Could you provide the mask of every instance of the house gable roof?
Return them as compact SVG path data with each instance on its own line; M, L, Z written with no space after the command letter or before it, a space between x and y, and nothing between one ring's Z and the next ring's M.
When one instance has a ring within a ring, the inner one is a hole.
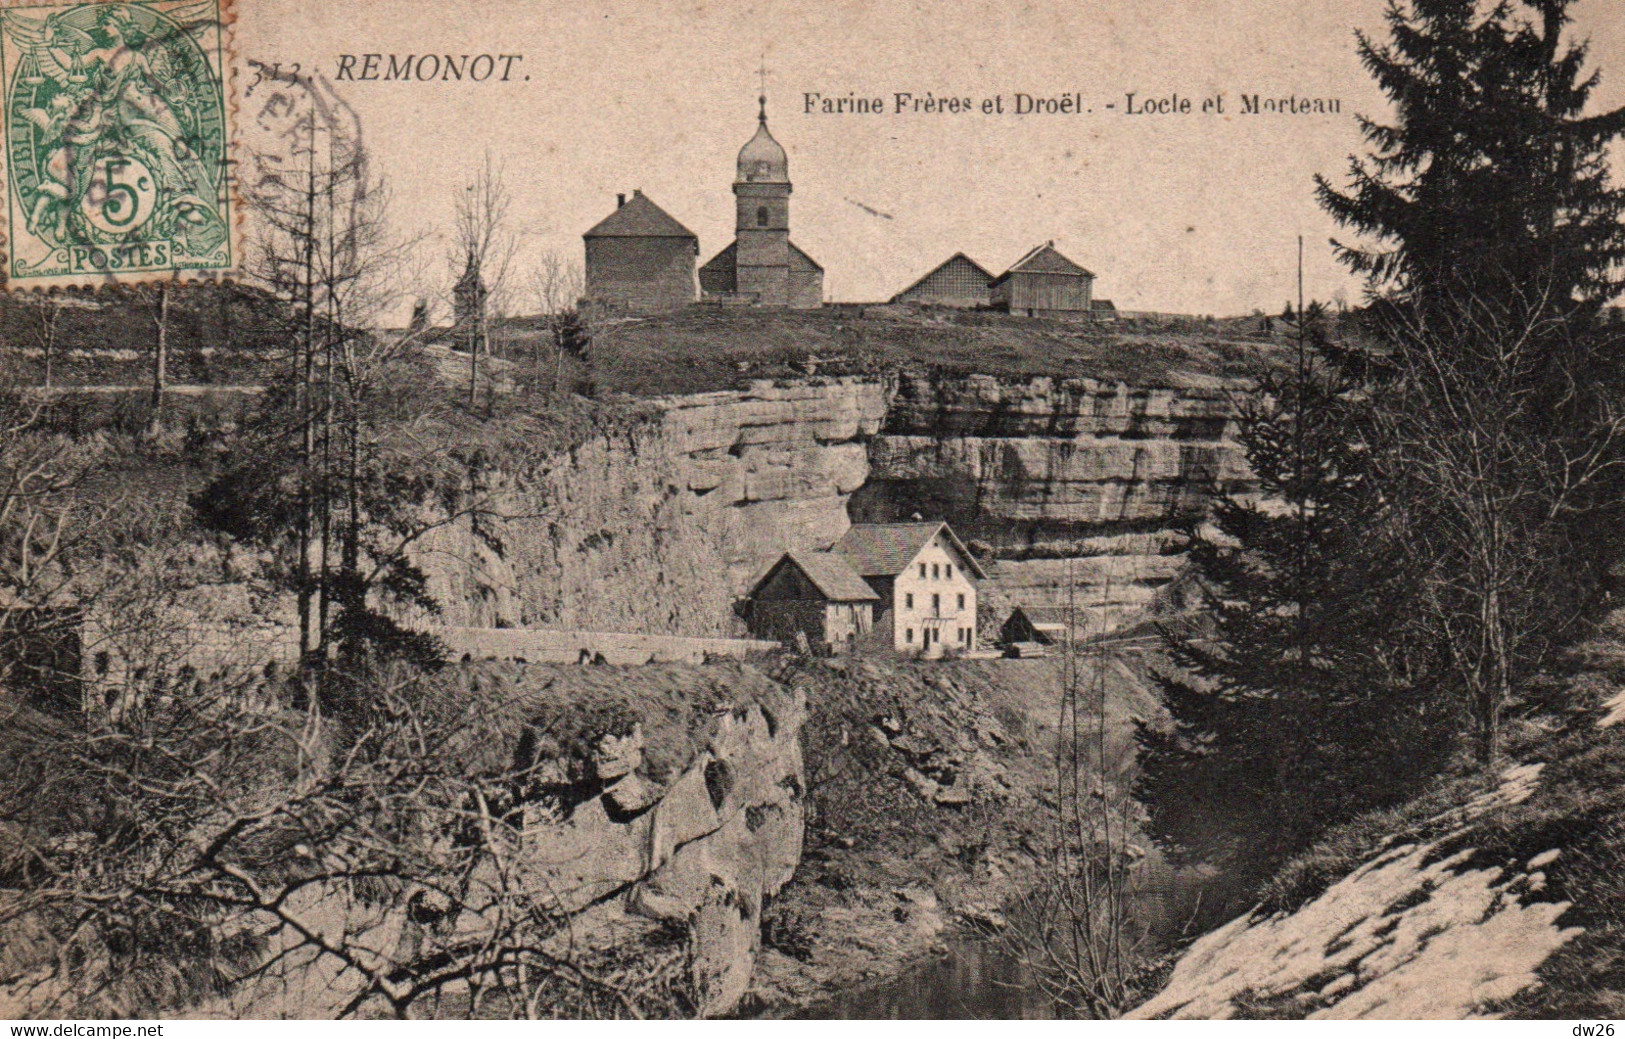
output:
M1014 273L1034 273L1057 274L1093 278L1095 274L1067 258L1054 248L1053 240L1035 247L994 280L992 284L996 285L1008 280Z
M584 234L583 238L620 237L661 237L698 239L695 235L641 192L636 190L631 198Z
M939 532L943 533L968 570L978 578L985 579L986 573L964 545L944 521L891 524L854 524L831 550L845 557L862 577L895 577L911 564L925 547Z
M835 602L856 602L877 601L880 597L853 569L846 559L831 552L792 551L784 554L750 592L753 598L784 566L795 566L827 600Z
M960 261L968 265L991 284L994 277L988 270L961 251L955 253L946 260L929 270L914 282L898 292L891 298L895 301L925 284L931 277Z

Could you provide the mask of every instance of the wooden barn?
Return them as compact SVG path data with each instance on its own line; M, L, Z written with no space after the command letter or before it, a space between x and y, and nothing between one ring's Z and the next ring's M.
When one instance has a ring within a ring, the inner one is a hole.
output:
M1067 258L1055 249L1052 240L1033 249L990 283L991 306L1011 313L1028 316L1091 317L1094 274Z
M804 635L811 647L832 651L846 650L873 628L874 606L881 598L844 558L829 552L790 552L781 557L749 593L747 623L753 635L794 646L798 635Z
M991 303L990 287L995 277L990 272L959 251L890 299L892 303L922 303L965 308L988 307Z

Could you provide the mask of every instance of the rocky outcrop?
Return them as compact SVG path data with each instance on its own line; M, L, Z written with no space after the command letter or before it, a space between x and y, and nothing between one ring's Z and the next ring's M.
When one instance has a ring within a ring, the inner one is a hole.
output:
M441 946L486 940L493 912L486 893L511 891L514 877L530 913L552 931L543 948L561 961L578 965L612 960L652 987L681 993L680 1002L663 1008L714 1016L731 1013L749 987L761 942L763 908L790 881L801 859L806 816L801 731L807 716L807 696L745 665L572 670L620 686L629 702L642 702L641 719L607 726L592 720L592 693L605 687L540 668L538 689L567 685L570 691L507 741L499 741L476 755L483 762L512 759L527 784L502 806L502 818L518 824L494 846L510 850L480 859L469 877L447 878L446 890L462 885L468 908L453 914L441 888L426 885L412 897L379 902L342 884L301 886L288 904L325 933L349 935L365 961L379 970L419 955L424 934L433 929ZM228 992L198 1009L200 1016L321 1018L336 1015L360 993L364 977L291 932L283 931L290 952L275 957ZM517 700L525 672L506 665L484 675L508 674ZM704 693L725 684L732 700L710 701ZM511 705L507 717L522 717L531 707ZM465 990L454 984L448 994L455 1002Z
M767 697L716 715L705 748L664 788L642 769L641 732L601 740L594 765L603 790L565 810L545 798L527 808L522 851L536 891L562 912L579 915L571 930L570 941L613 940L628 933L635 918L685 928L688 946L687 973L697 1010L705 1017L730 1012L748 988L760 941L763 904L790 880L800 859L805 819L800 730L806 715L806 695L798 691Z
M992 557L989 599L1049 607L1069 604L1114 620L1142 607L1178 571L1183 539L1175 528L1202 514L1216 491L1246 492L1253 484L1234 436L1234 386L1217 380L1187 380L1178 387L1141 387L1082 378L1009 381L981 375L953 376L904 375L899 381L885 425L870 447L871 479L853 501L854 520L892 520L917 512L946 518L963 537Z

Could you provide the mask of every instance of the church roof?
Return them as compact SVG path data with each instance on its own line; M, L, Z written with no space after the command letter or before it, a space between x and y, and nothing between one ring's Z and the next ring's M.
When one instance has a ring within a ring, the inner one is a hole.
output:
M1033 248L1006 271L995 279L991 284L998 285L1016 273L1037 273L1060 274L1094 278L1094 273L1067 258L1054 248L1053 240Z
M854 524L831 550L846 557L856 571L864 577L895 577L910 565L925 547L939 532L943 533L963 561L966 568L979 578L986 578L986 573L944 521L886 524Z
M700 267L701 272L735 272L737 264L737 238ZM788 246L792 253L792 267L796 266L794 261L797 257L812 269L821 272L825 269L792 241Z
M733 272L736 267L737 240L731 242L711 259L701 266L701 271L722 271Z
M759 99L761 107L758 128L755 134L738 154L736 183L789 183L787 153L772 136L767 127L765 112L765 96Z
M610 237L657 237L698 239L695 235L646 196L636 189L631 198L584 234L583 238Z
M793 242L788 242L789 248L793 254L792 259L797 256L812 268L821 272L825 269L798 246ZM792 261L792 267L796 266Z

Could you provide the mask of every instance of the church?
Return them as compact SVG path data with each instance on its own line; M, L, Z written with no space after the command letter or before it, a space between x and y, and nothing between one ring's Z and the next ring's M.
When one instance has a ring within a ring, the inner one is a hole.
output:
M706 302L767 307L813 309L823 305L823 268L789 239L789 202L792 189L786 152L768 130L764 96L759 98L758 130L738 154L735 183L736 239L698 269L699 298ZM585 297L590 304L613 312L648 313L677 309L696 301L693 262L698 253L698 238L641 192L635 192L632 203L624 203L586 234Z

